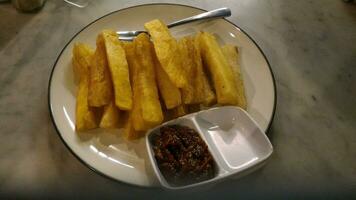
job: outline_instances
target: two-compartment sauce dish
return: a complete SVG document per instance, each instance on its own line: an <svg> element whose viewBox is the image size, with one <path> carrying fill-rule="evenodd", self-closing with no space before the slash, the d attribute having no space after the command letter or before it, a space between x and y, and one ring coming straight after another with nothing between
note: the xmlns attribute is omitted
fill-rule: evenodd
<svg viewBox="0 0 356 200"><path fill-rule="evenodd" d="M273 152L273 148L268 138L246 111L234 106L225 106L213 108L184 116L167 122L149 131L146 142L149 157L156 175L160 183L164 188L171 189L182 189L220 181L229 177L242 176L257 169L263 165Z"/></svg>

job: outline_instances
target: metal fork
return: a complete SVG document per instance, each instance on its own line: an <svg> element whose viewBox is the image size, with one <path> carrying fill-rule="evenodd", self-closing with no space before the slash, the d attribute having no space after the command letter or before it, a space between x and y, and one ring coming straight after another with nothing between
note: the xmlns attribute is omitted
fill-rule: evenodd
<svg viewBox="0 0 356 200"><path fill-rule="evenodd" d="M206 12L190 17L180 20L173 22L167 25L168 28L170 28L188 23L200 20L216 18L219 18L231 16L231 10L228 8L220 8L210 11ZM128 40L128 41L132 40L138 35L141 33L147 33L146 31L140 30L135 30L133 31L117 31L117 33L119 37L120 40Z"/></svg>

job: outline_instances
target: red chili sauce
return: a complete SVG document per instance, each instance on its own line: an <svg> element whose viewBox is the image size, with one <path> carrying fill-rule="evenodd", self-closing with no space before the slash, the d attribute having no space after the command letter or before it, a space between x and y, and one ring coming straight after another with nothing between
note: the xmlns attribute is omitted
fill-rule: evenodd
<svg viewBox="0 0 356 200"><path fill-rule="evenodd" d="M170 183L177 186L195 183L198 182L213 178L215 174L214 165L214 161L211 154L208 149L208 147L196 131L186 126L175 125L160 127L160 134L153 137L152 141L154 154L159 168L166 180Z"/></svg>

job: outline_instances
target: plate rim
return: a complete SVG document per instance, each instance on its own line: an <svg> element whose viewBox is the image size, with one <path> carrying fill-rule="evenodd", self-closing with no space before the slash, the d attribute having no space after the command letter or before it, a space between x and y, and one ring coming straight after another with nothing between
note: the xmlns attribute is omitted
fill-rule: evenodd
<svg viewBox="0 0 356 200"><path fill-rule="evenodd" d="M65 146L71 153L78 160L85 166L97 174L103 177L111 180L117 183L127 185L125 186L138 187L144 189L154 188L156 186L150 187L148 186L138 185L121 180L115 178L105 174L99 170L95 168L86 162L73 151L73 150L67 143L62 136L55 122L53 114L53 110L51 104L51 99L50 95L51 91L52 77L58 61L64 51L74 38L81 33L85 29L99 20L114 13L133 8L137 7L161 5L178 6L192 8L202 11L207 11L207 10L197 7L189 5L184 4L170 3L148 3L146 4L141 4L122 8L108 13L92 21L86 25L71 37L71 38L62 49L56 59L52 67L50 75L49 80L47 91L47 98L50 116L52 124L53 124L57 134ZM224 18L222 19L238 28L242 32L251 40L258 49L263 56L266 61L272 78L274 95L274 101L272 114L266 130L266 134L268 137L268 132L270 131L272 123L274 119L276 110L277 100L277 96L276 83L273 71L269 62L269 61L259 45L256 42L247 32L240 27L234 23Z"/></svg>

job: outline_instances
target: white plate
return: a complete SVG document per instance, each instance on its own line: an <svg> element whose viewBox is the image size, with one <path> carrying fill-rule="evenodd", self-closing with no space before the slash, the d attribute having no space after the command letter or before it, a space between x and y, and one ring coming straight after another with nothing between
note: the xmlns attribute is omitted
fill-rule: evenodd
<svg viewBox="0 0 356 200"><path fill-rule="evenodd" d="M149 4L128 8L113 12L91 23L75 35L62 51L54 65L49 84L49 105L53 122L62 140L75 156L87 166L100 174L113 179L140 186L154 186L158 183L149 161L144 139L132 142L126 142L120 135L119 131L108 131L99 129L78 135L75 131L75 95L76 87L74 83L71 62L71 53L74 42L86 42L94 47L97 34L103 29L126 30L143 29L143 24L148 21L157 18L167 23L203 12L201 9L187 6L171 4ZM211 21L195 23L177 27L171 30L177 38L201 30L207 31L217 35L219 42L235 44L240 47L241 55L241 65L245 86L248 106L247 111L265 132L268 128L273 118L276 103L274 79L269 65L263 53L252 39L244 32L229 21L221 19Z"/></svg>

